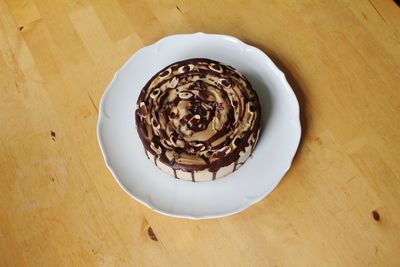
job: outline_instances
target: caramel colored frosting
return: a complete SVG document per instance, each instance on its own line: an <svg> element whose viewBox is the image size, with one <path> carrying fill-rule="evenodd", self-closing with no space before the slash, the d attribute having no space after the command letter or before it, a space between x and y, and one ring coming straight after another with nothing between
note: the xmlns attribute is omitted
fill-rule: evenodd
<svg viewBox="0 0 400 267"><path fill-rule="evenodd" d="M254 148L259 133L261 112L258 98L250 83L245 77L232 67L209 59L198 58L178 62L166 67L151 78L149 82L143 88L137 101L136 114L136 122L139 135L146 151L152 155L155 163L160 162L172 168L175 175L177 170L191 173L193 182L195 172L206 171L213 173L214 180L219 169L233 164L232 172L236 170L239 158L249 147Z"/></svg>

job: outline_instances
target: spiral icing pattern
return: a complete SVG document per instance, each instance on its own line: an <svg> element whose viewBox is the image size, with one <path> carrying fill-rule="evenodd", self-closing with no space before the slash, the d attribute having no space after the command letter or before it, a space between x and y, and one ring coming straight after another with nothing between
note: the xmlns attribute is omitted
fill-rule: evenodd
<svg viewBox="0 0 400 267"><path fill-rule="evenodd" d="M240 73L232 67L209 59L199 58L178 62L166 67L151 78L141 91L138 99L135 113L137 129L147 155L158 167L177 178L195 181L203 181L212 180L226 175L234 171L246 161L254 148L259 133L261 113L258 98L249 81Z"/></svg>

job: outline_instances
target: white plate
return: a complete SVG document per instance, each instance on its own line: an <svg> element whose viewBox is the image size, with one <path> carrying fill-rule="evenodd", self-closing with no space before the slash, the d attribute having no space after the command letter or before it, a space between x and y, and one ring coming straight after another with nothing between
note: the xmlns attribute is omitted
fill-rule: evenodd
<svg viewBox="0 0 400 267"><path fill-rule="evenodd" d="M222 217L239 212L262 199L274 189L289 168L298 146L301 134L298 102L284 75L262 51L231 36L197 33L191 34L169 36L149 46L143 48L133 55L121 69L117 72L103 96L100 105L98 125L98 139L107 166L119 184L128 194L141 203L160 213L176 217L198 219ZM164 67L174 62L190 58L207 58L223 62L236 68L248 78L258 94L261 103L262 115L261 135L252 157L235 173L214 181L194 183L175 179L162 172L146 157L135 127L134 114L137 98L141 89L152 76Z"/></svg>

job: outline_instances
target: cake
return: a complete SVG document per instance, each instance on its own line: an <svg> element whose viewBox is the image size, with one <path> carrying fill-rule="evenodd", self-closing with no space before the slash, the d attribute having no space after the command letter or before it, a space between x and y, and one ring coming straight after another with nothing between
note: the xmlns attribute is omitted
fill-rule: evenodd
<svg viewBox="0 0 400 267"><path fill-rule="evenodd" d="M174 63L166 67L153 76L142 89L138 98L135 113L137 130L147 156L160 169L176 178L195 182L200 181L210 181L227 175L237 170L250 156L256 144L259 134L261 113L259 101L256 93L245 76L232 67L219 62L203 58L195 58Z"/></svg>

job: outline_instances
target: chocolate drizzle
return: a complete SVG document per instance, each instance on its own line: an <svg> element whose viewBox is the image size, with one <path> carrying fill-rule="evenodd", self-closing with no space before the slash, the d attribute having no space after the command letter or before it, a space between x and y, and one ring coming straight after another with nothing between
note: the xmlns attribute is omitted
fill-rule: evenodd
<svg viewBox="0 0 400 267"><path fill-rule="evenodd" d="M207 59L190 59L169 65L152 77L142 90L137 101L137 108L135 113L137 129L146 151L154 156L154 162L157 166L157 160L173 169L175 178L179 178L176 171L179 170L191 173L192 181L195 182L195 172L206 170L212 173L213 179L217 179L217 173L220 168L234 164L233 171L237 169L239 158L249 149L253 149L259 132L261 112L258 97L247 79L233 68L218 62ZM242 163L247 159L240 159Z"/></svg>
<svg viewBox="0 0 400 267"><path fill-rule="evenodd" d="M147 158L149 159L148 153L145 146L144 147L145 153Z"/></svg>

